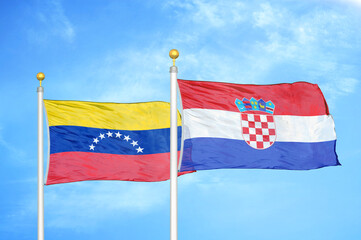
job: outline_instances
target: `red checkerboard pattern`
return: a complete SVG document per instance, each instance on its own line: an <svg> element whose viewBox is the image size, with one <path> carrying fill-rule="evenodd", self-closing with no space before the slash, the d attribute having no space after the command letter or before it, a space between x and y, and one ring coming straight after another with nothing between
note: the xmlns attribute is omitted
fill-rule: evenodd
<svg viewBox="0 0 361 240"><path fill-rule="evenodd" d="M275 124L274 120L273 115L269 115L251 114L241 113L241 117L242 131L243 137L247 144L256 149L265 149L271 146L275 142L276 138L276 133Z"/></svg>

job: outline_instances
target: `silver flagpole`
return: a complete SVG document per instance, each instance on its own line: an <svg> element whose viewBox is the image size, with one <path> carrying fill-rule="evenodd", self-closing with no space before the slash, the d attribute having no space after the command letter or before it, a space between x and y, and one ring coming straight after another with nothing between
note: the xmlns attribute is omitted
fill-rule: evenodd
<svg viewBox="0 0 361 240"><path fill-rule="evenodd" d="M37 89L38 97L38 240L44 240L44 192L43 167L44 163L43 148L43 96L44 90L42 86L41 85L43 79L44 81L45 75L41 72L39 72L36 77L40 81L40 85Z"/></svg>
<svg viewBox="0 0 361 240"><path fill-rule="evenodd" d="M177 180L178 171L177 156L177 95L177 88L176 90L177 82L177 74L178 70L175 64L175 59L179 56L179 52L175 49L173 49L169 52L169 56L173 59L173 66L170 67L171 95L170 108L170 123L171 127L170 132L170 240L177 240L178 235L177 232Z"/></svg>

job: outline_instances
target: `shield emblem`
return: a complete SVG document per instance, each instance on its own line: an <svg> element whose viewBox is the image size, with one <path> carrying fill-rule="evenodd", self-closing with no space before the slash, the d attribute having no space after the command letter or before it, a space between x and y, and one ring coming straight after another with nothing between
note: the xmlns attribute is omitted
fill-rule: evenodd
<svg viewBox="0 0 361 240"><path fill-rule="evenodd" d="M245 141L249 146L258 150L266 149L273 145L276 139L276 128L274 119L274 115L262 114L246 113L242 112L241 115L242 134Z"/></svg>

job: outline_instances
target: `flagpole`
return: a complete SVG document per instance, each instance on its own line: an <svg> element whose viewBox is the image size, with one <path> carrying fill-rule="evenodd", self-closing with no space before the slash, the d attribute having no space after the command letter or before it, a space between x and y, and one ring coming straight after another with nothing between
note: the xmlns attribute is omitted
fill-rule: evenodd
<svg viewBox="0 0 361 240"><path fill-rule="evenodd" d="M43 172L44 159L43 152L43 96L44 90L42 86L41 85L43 79L44 81L45 75L41 72L39 72L36 77L40 81L40 85L37 89L38 97L38 240L44 240L44 183L43 177L44 179Z"/></svg>
<svg viewBox="0 0 361 240"><path fill-rule="evenodd" d="M177 148L177 88L176 90L177 82L177 77L178 69L175 65L175 59L179 56L179 52L175 49L169 51L169 55L173 60L173 66L170 67L171 94L170 109L171 107L170 116L170 122L171 126L170 135L170 240L177 240L178 235L177 226L177 184L178 168L177 157L178 153Z"/></svg>

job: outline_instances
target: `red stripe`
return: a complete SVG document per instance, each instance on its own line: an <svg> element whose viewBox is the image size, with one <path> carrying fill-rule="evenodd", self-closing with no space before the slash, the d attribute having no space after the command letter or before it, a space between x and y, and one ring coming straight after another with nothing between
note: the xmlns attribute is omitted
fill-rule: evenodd
<svg viewBox="0 0 361 240"><path fill-rule="evenodd" d="M91 180L118 180L127 181L148 182L168 180L170 175L170 153L165 153L144 155L140 156L136 155L122 155L98 153L74 152L63 152L61 153L55 153L50 155L49 167L46 185ZM183 176L183 172L178 174ZM179 151L178 153L178 160L179 158Z"/></svg>
<svg viewBox="0 0 361 240"><path fill-rule="evenodd" d="M242 100L244 97L248 99L253 98L258 100L261 98L266 102L271 101L275 104L274 115L290 115L307 116L328 115L329 113L327 104L321 91L317 84L313 84L305 82L298 82L291 84L259 85L252 85L214 82L198 81L180 80L179 78L178 83L181 94L183 109L197 108L206 109L213 109L240 112L235 104L235 98Z"/></svg>

